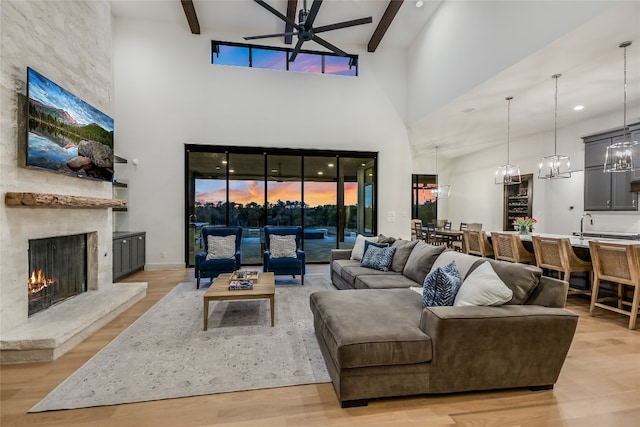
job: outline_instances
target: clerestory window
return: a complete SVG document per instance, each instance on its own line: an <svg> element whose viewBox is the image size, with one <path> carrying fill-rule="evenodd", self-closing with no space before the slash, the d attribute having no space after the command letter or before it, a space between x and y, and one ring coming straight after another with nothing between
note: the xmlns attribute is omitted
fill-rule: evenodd
<svg viewBox="0 0 640 427"><path fill-rule="evenodd" d="M291 63L288 59L293 49L289 48L272 47L219 41L212 41L212 64L258 68L286 71L291 71L320 74L328 74L350 76L358 76L358 55L340 56L330 52L324 52L305 50L301 50L295 60Z"/></svg>

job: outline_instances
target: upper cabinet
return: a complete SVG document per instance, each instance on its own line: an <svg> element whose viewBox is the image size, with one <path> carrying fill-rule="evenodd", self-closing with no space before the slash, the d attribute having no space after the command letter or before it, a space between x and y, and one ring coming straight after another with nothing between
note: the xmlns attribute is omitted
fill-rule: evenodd
<svg viewBox="0 0 640 427"><path fill-rule="evenodd" d="M584 194L584 211L638 211L638 193L631 192L631 181L640 180L640 171L628 172L618 172L614 173L604 172L604 166L606 155L606 148L612 144L621 141L623 137L622 128L582 138L585 144L585 171ZM640 122L629 126L632 137L635 141L640 139Z"/></svg>

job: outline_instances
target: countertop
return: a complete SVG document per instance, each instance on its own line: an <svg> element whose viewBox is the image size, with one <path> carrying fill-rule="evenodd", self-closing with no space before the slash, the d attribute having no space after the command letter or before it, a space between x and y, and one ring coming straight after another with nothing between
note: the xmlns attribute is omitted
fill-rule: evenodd
<svg viewBox="0 0 640 427"><path fill-rule="evenodd" d="M579 237L571 235L565 235L542 233L534 233L520 236L523 241L531 241L531 235L538 236L556 238L568 238L572 246L578 248L589 248L589 241L597 241L613 243L640 245L640 240L625 239L592 237L585 237L582 241ZM505 233L520 234L514 231L500 231L500 233ZM487 235L490 236L491 232L487 231ZM606 233L611 235L614 233Z"/></svg>

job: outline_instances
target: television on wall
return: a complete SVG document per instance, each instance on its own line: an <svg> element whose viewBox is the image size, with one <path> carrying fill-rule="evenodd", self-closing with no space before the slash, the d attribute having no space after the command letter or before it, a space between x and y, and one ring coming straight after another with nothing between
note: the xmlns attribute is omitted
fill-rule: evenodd
<svg viewBox="0 0 640 427"><path fill-rule="evenodd" d="M114 162L113 139L114 122L112 118L87 103L29 67L27 71L28 123L26 166L72 176L113 182L113 166Z"/></svg>

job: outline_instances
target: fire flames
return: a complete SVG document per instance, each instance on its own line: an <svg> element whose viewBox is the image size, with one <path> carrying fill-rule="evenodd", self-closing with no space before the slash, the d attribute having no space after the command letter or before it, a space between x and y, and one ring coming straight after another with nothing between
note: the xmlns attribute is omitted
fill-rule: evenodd
<svg viewBox="0 0 640 427"><path fill-rule="evenodd" d="M33 269L30 277L28 281L28 295L31 296L36 295L40 292L49 287L57 284L57 278L53 277L47 279L40 268L37 272Z"/></svg>

